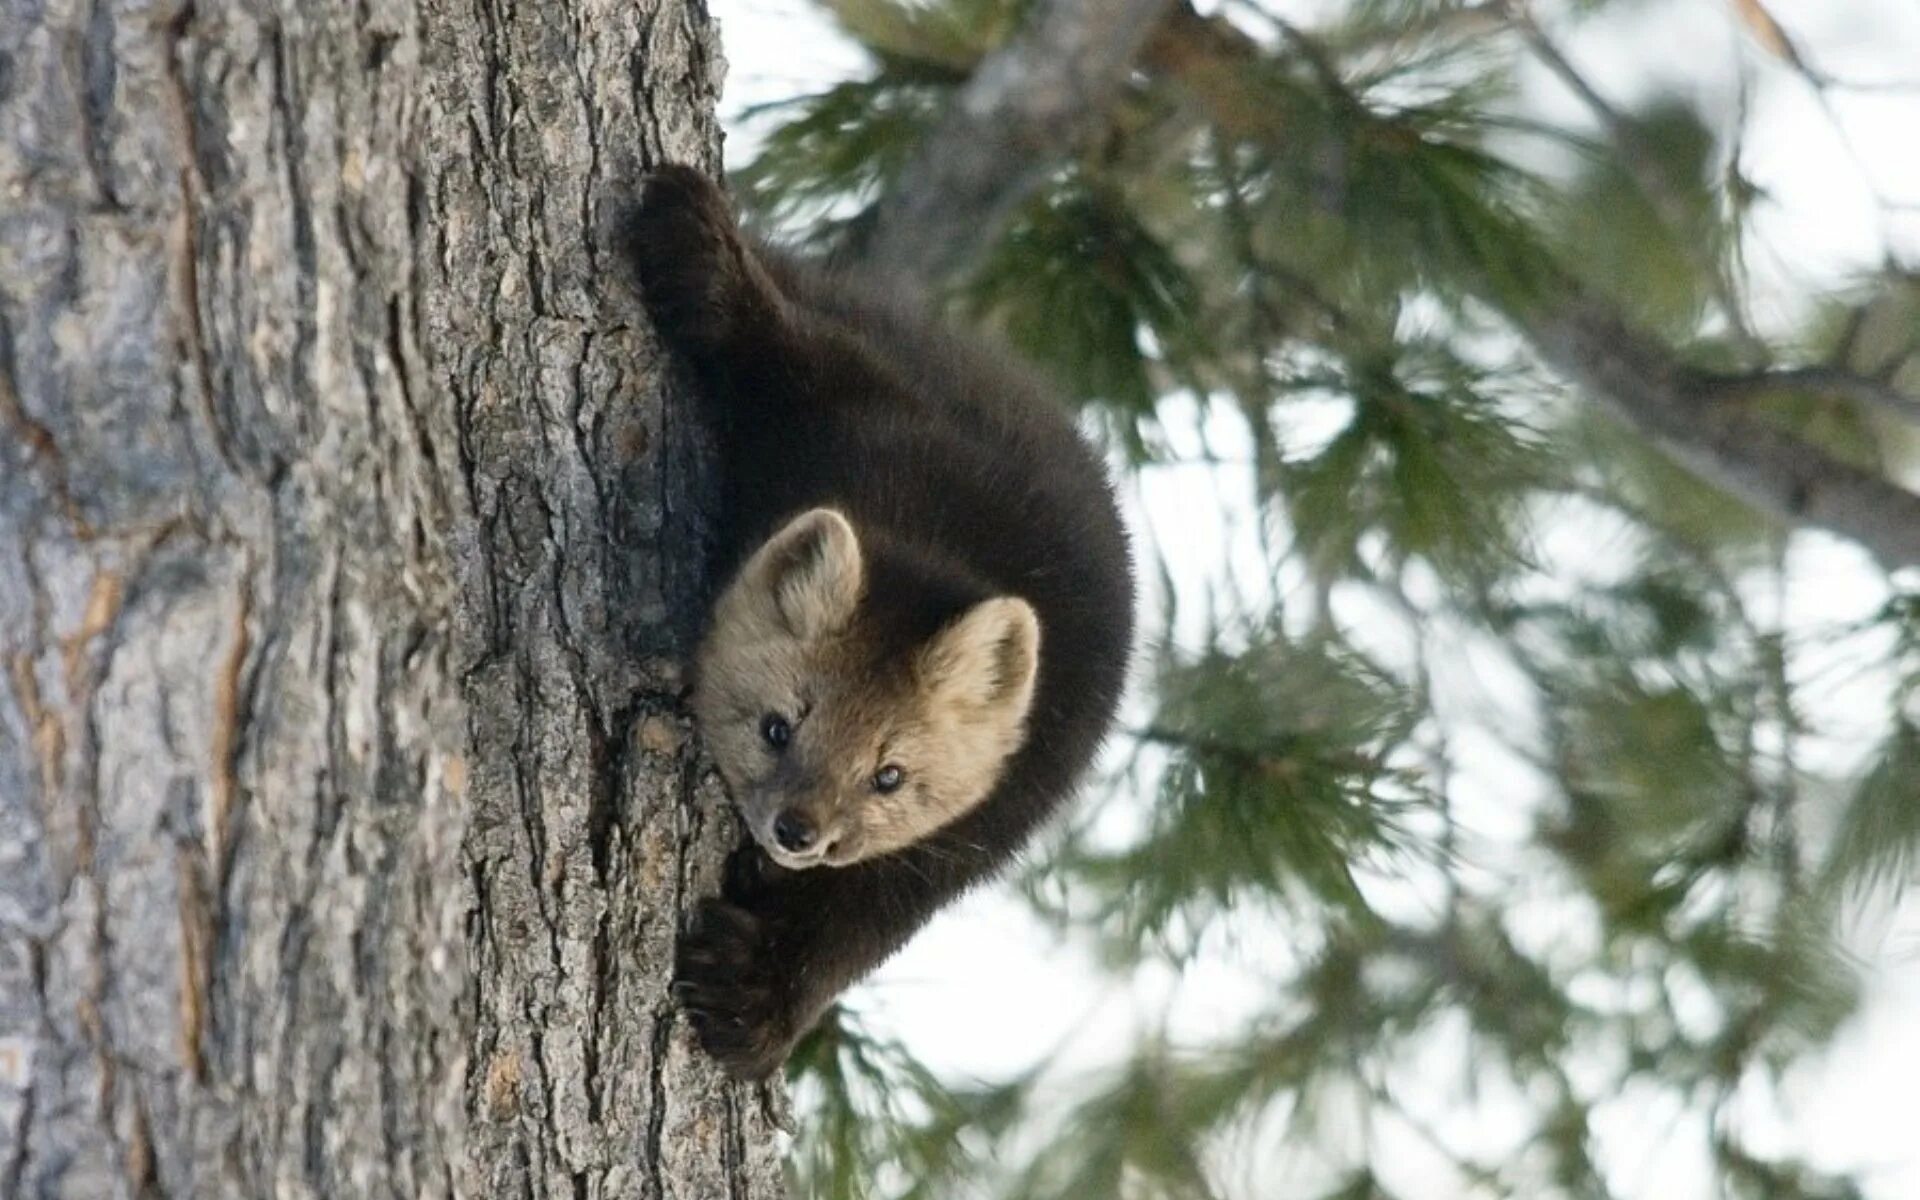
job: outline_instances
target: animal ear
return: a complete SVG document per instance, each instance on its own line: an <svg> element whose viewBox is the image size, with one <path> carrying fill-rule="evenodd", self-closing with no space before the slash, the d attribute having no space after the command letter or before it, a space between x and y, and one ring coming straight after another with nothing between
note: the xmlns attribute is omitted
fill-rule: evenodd
<svg viewBox="0 0 1920 1200"><path fill-rule="evenodd" d="M980 602L939 633L922 653L922 677L928 693L937 701L976 710L1014 727L1024 721L1032 702L1038 667L1040 625L1032 605L1017 597L1003 596Z"/></svg>
<svg viewBox="0 0 1920 1200"><path fill-rule="evenodd" d="M864 584L864 566L858 538L848 520L833 509L815 508L793 518L756 551L743 572L773 604L781 621L794 636L809 639L826 636L845 626L856 609Z"/></svg>

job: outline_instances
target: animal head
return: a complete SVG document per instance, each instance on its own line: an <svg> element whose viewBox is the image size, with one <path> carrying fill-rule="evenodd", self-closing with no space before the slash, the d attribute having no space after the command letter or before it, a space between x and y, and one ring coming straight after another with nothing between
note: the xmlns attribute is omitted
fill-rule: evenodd
<svg viewBox="0 0 1920 1200"><path fill-rule="evenodd" d="M906 847L972 810L988 796L1024 737L1038 669L1040 626L1031 604L1012 595L981 599L904 649L885 636L868 593L873 563L851 524L837 511L820 507L793 518L753 554L722 594L698 657L693 705L704 738L754 839L783 867L843 866Z"/></svg>

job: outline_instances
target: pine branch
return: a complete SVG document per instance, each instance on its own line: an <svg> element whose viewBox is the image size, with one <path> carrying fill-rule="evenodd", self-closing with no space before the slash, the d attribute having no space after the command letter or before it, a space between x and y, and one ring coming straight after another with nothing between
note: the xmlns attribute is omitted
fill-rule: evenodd
<svg viewBox="0 0 1920 1200"><path fill-rule="evenodd" d="M1704 400L1744 401L1781 393L1807 393L1839 397L1890 416L1920 423L1920 399L1876 378L1827 364L1762 370L1744 374L1704 374L1696 376L1689 385L1690 393Z"/></svg>
<svg viewBox="0 0 1920 1200"><path fill-rule="evenodd" d="M1688 237L1687 205L1661 166L1658 153L1632 121L1628 120L1579 70L1537 23L1527 5L1516 6L1518 29L1543 64L1589 109L1619 153L1621 163L1643 196L1680 242L1682 250L1707 282L1737 344L1751 356L1764 350L1750 327L1740 299L1724 269L1711 252Z"/></svg>
<svg viewBox="0 0 1920 1200"><path fill-rule="evenodd" d="M924 285L960 273L986 249L1016 206L1035 190L1049 170L1100 130L1104 106L1120 93L1134 56L1149 48L1150 67L1186 83L1220 128L1239 137L1285 137L1272 117L1233 102L1231 78L1268 51L1226 22L1203 19L1183 2L1161 21L1162 0L1041 0L1030 32L986 59L890 195L882 201L863 256L869 264ZM1759 388L1754 374L1722 377L1684 365L1672 350L1629 328L1622 316L1566 279L1562 293L1522 305L1502 304L1540 358L1591 390L1594 397L1682 465L1761 509L1794 524L1819 527L1856 541L1889 567L1920 564L1920 497L1716 401ZM1905 398L1874 390L1880 406L1912 415Z"/></svg>
<svg viewBox="0 0 1920 1200"><path fill-rule="evenodd" d="M1408 15L1394 23L1371 24L1362 29L1341 34L1330 40L1330 48L1343 56L1365 53L1388 53L1426 40L1445 39L1453 41L1494 36L1512 27L1512 0L1485 0L1478 2L1432 8Z"/></svg>
<svg viewBox="0 0 1920 1200"><path fill-rule="evenodd" d="M1137 52L1168 5L1168 0L1042 0L1029 27L982 63L877 210L856 252L867 266L922 286L957 274L986 250L1013 210L1053 168L1096 131L1127 80Z"/></svg>
<svg viewBox="0 0 1920 1200"><path fill-rule="evenodd" d="M1508 313L1541 359L1580 384L1596 400L1689 470L1757 507L1791 523L1823 528L1859 543L1888 568L1920 564L1920 497L1882 478L1834 458L1810 444L1720 402L1733 396L1769 390L1760 380L1795 377L1793 373L1726 376L1699 372L1680 363L1669 350L1629 327L1620 315L1581 291L1569 279L1558 302L1541 300Z"/></svg>
<svg viewBox="0 0 1920 1200"><path fill-rule="evenodd" d="M1299 773L1299 754L1306 748L1304 740L1293 736L1268 739L1270 745L1259 748L1207 734L1156 725L1133 728L1127 732L1135 741L1219 759L1260 776L1281 777ZM1323 750L1315 754L1322 763L1359 775L1378 773L1385 769L1384 763L1376 757L1355 751Z"/></svg>

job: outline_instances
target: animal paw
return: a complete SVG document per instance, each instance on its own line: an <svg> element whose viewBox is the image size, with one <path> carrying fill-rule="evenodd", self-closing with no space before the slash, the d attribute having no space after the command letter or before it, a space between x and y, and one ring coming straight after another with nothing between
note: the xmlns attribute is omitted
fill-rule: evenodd
<svg viewBox="0 0 1920 1200"><path fill-rule="evenodd" d="M659 332L670 342L696 354L713 352L771 311L771 296L763 274L740 237L728 201L714 182L693 168L673 164L659 168L645 180L640 201L629 225L628 246L639 272L644 302Z"/></svg>
<svg viewBox="0 0 1920 1200"><path fill-rule="evenodd" d="M730 1075L754 1081L774 1074L784 1062L795 1039L790 1008L772 966L773 949L768 922L725 900L703 901L688 932L682 936L677 950L674 992L704 1048Z"/></svg>
<svg viewBox="0 0 1920 1200"><path fill-rule="evenodd" d="M793 871L776 864L752 838L745 838L728 857L724 869L722 893L727 900L751 913L765 913L776 911L781 902L778 893L782 881L794 875Z"/></svg>

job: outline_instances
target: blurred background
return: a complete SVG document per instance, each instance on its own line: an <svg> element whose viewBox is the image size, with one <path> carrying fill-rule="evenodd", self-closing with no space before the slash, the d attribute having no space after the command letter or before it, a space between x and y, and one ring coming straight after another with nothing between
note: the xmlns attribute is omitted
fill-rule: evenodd
<svg viewBox="0 0 1920 1200"><path fill-rule="evenodd" d="M1115 463L1140 553L1147 616L1124 726L1074 814L1003 883L953 909L844 1003L795 1059L795 1192L825 1198L1920 1197L1920 570L1920 108L1920 6L1894 0L1680 0L1144 4L1113 0L714 0L730 65L724 110L733 191L766 232L917 276L958 321L1001 335L1055 379ZM1052 95L1052 125L997 143L953 114Z"/></svg>

